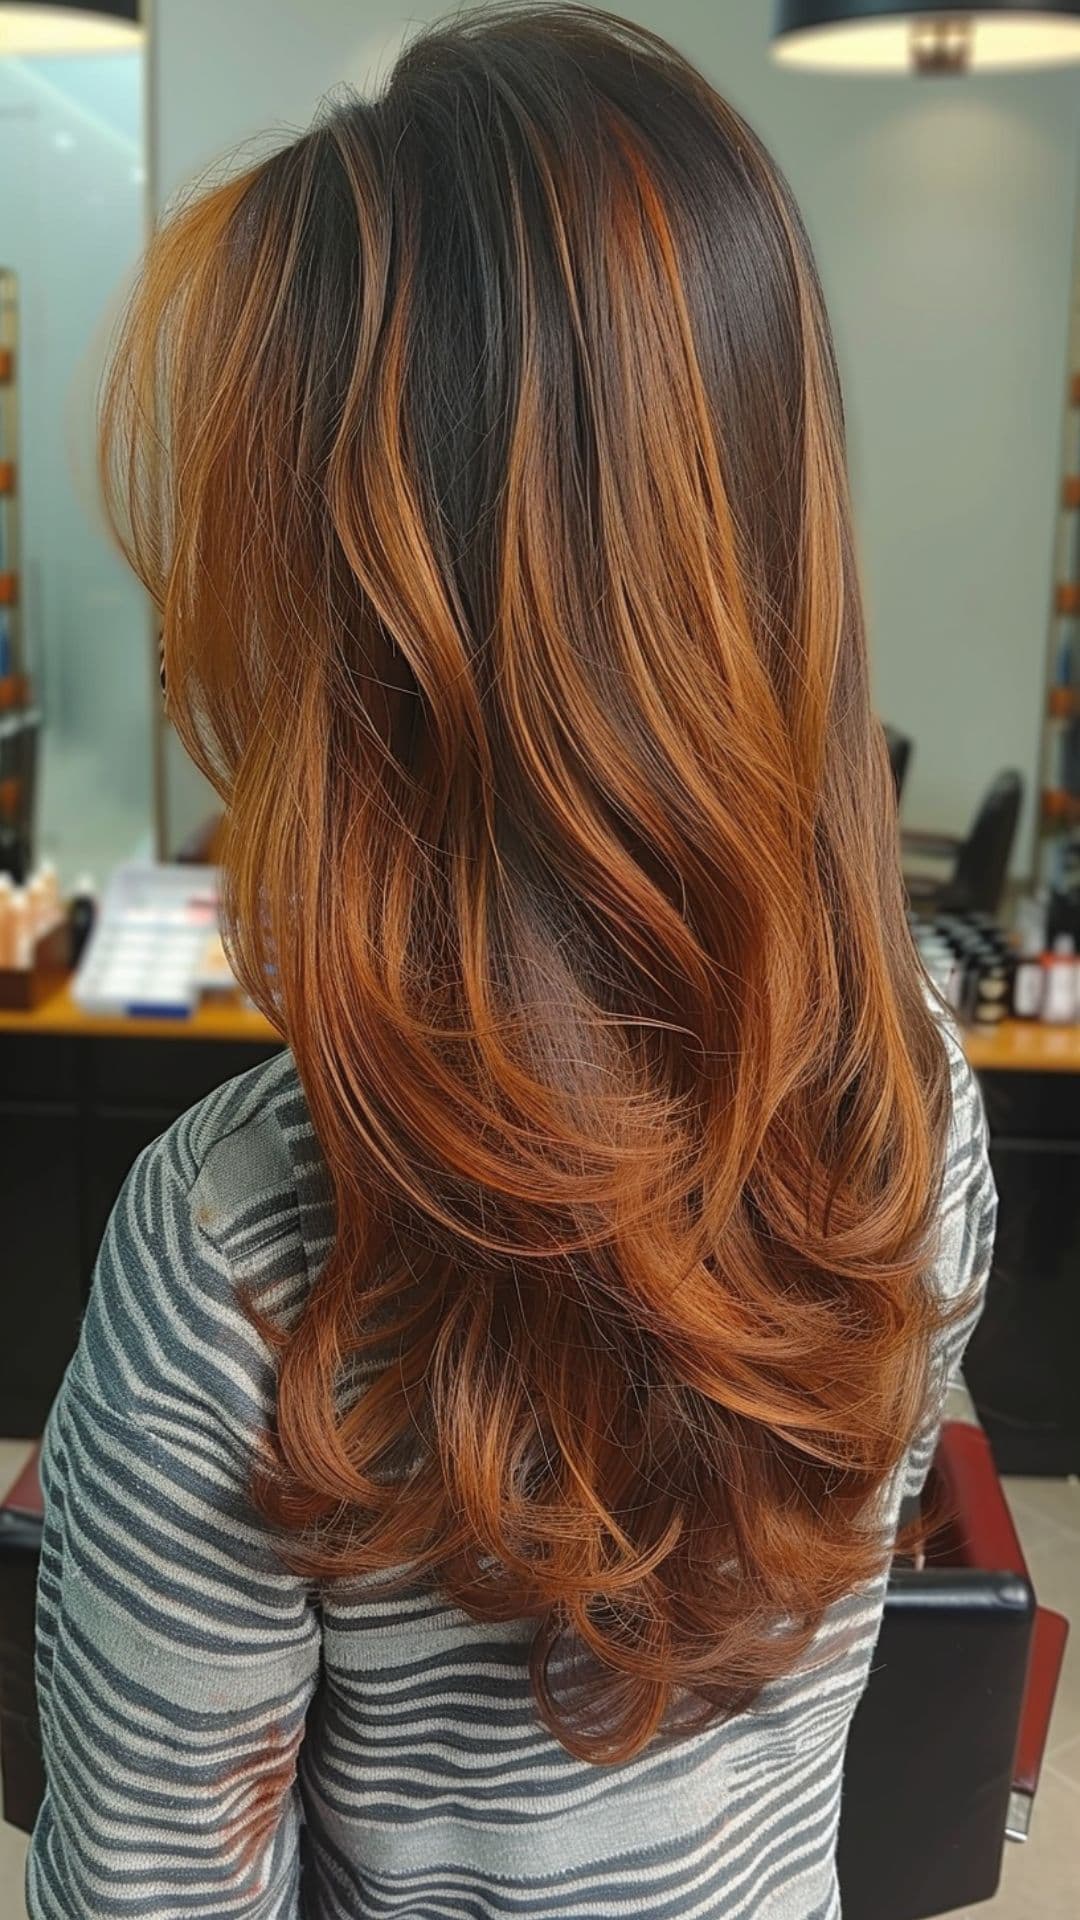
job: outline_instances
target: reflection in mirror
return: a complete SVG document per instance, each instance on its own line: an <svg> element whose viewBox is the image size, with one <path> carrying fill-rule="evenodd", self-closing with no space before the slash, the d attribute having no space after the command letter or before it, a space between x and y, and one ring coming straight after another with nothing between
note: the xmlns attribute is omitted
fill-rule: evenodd
<svg viewBox="0 0 1080 1920"><path fill-rule="evenodd" d="M92 451L93 402L112 319L144 238L146 194L143 119L143 55L137 43L112 50L0 56L0 263L7 291L3 319L8 379L0 385L0 484L6 471L12 484L0 494L0 596L8 579L7 605L0 608L0 748L6 756L0 779L0 837L0 863L15 867L43 858L54 860L67 886L86 868L100 878L117 862L151 847L152 644L145 598L109 541L96 503ZM27 739L14 743L16 710L42 716L34 804ZM19 847L10 816L17 800Z"/></svg>

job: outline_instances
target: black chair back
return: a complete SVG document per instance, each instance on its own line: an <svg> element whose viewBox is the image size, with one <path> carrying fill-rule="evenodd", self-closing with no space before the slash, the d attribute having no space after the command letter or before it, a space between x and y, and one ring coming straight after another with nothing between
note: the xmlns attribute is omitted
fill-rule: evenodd
<svg viewBox="0 0 1080 1920"><path fill-rule="evenodd" d="M998 1885L1013 1772L1013 1761L1034 1622L1034 1598L1029 1580L1013 1572L989 1573L960 1567L893 1572L870 1683L855 1713L846 1756L838 1854L844 1920L919 1920L991 1899Z"/></svg>
<svg viewBox="0 0 1080 1920"><path fill-rule="evenodd" d="M37 1577L42 1529L41 1512L28 1513L4 1504L0 1509L0 1783L3 1792L0 1814L8 1824L30 1833L44 1792L44 1775L34 1676L34 1636Z"/></svg>
<svg viewBox="0 0 1080 1920"><path fill-rule="evenodd" d="M898 807L902 796L903 788L910 762L912 750L911 739L887 723L883 727L896 794Z"/></svg>
<svg viewBox="0 0 1080 1920"><path fill-rule="evenodd" d="M998 774L982 801L968 835L960 847L952 877L942 888L938 902L939 910L996 914L1000 905L1019 818L1023 794L1023 781L1019 771L1009 770Z"/></svg>

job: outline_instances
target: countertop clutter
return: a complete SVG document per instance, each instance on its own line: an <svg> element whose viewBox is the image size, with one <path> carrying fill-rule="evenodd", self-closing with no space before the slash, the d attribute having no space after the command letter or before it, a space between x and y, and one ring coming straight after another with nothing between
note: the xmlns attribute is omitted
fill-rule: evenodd
<svg viewBox="0 0 1080 1920"><path fill-rule="evenodd" d="M213 867L136 862L123 865L111 876L100 904L90 879L81 880L70 902L62 902L54 870L45 867L23 888L0 876L0 1028L22 1033L229 1040L271 1046L277 1038L267 1021L241 996L221 944L218 914L218 873Z"/></svg>
<svg viewBox="0 0 1080 1920"><path fill-rule="evenodd" d="M958 1019L970 1063L979 1071L1071 1072L1080 1069L1080 963L1073 934L1049 928L1046 902L1034 896L1020 901L1014 931L1009 932L989 913L942 912L931 919L912 916L912 933L930 980Z"/></svg>
<svg viewBox="0 0 1080 1920"><path fill-rule="evenodd" d="M62 900L57 873L51 865L45 864L32 874L26 886L16 886L7 872L0 870L0 1010L12 1009L24 1012L59 989L70 969L71 947L68 905Z"/></svg>
<svg viewBox="0 0 1080 1920"><path fill-rule="evenodd" d="M116 870L99 907L90 883L82 880L64 916L54 871L44 867L23 890L0 881L0 1032L40 1035L223 1041L265 1048L282 1042L267 1018L242 997L228 969L218 931L216 875L214 869L134 863ZM969 1061L978 1072L1080 1072L1080 965L1069 937L1058 938L1049 953L1039 950L1040 933L1022 907L1019 932L1011 936L987 914L943 914L932 920L912 919L913 934L930 979L957 1016ZM54 935L65 924L71 935L60 954Z"/></svg>

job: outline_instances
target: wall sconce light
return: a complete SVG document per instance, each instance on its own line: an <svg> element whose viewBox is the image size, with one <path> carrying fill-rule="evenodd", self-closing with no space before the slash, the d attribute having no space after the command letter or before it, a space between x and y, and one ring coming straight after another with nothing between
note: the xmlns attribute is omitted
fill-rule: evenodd
<svg viewBox="0 0 1080 1920"><path fill-rule="evenodd" d="M0 56L72 55L128 50L142 44L142 28L139 17L139 0L86 0L86 4L64 4L64 0L0 0Z"/></svg>
<svg viewBox="0 0 1080 1920"><path fill-rule="evenodd" d="M981 0L969 7L917 3L898 6L895 0L780 0L773 40L774 58L788 66L839 73L946 75L1063 65L1080 61L1080 0Z"/></svg>

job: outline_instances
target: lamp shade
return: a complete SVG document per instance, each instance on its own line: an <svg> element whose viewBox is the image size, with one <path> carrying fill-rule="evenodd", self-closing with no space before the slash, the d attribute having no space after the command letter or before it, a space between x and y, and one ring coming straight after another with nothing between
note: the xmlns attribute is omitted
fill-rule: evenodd
<svg viewBox="0 0 1080 1920"><path fill-rule="evenodd" d="M139 0L86 0L86 4L66 5L60 0L0 0L0 56L69 55L127 50L140 44L142 37Z"/></svg>
<svg viewBox="0 0 1080 1920"><path fill-rule="evenodd" d="M897 0L779 0L773 43L774 58L788 66L844 73L901 73L943 74L1058 66L1080 61L1080 0L975 0L971 5L897 4Z"/></svg>

